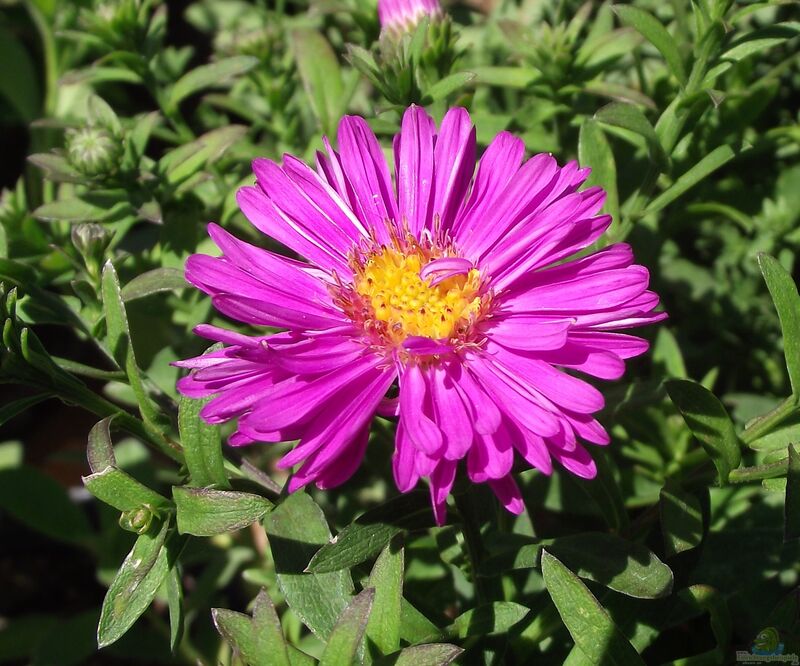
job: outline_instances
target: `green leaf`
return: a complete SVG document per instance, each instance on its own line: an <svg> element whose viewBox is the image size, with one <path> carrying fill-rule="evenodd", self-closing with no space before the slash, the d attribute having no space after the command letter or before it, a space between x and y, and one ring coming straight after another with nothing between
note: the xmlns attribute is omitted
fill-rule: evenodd
<svg viewBox="0 0 800 666"><path fill-rule="evenodd" d="M404 552L402 547L393 549L391 543L380 554L371 572L367 586L375 590L372 612L366 630L367 638L385 655L398 651L400 645L400 630L403 592Z"/></svg>
<svg viewBox="0 0 800 666"><path fill-rule="evenodd" d="M127 316L121 293L118 277L112 264L109 260L104 266L102 273L102 288L103 303L106 320L106 343L109 350L121 369L125 371L136 398L143 419L154 426L162 419L157 409L145 389L143 380L137 364L130 336Z"/></svg>
<svg viewBox="0 0 800 666"><path fill-rule="evenodd" d="M740 444L732 422L724 406L713 394L698 383L688 380L673 379L666 382L665 386L670 398L677 408L694 436L699 440L716 467L720 485L725 484L731 471L741 463L741 453Z"/></svg>
<svg viewBox="0 0 800 666"><path fill-rule="evenodd" d="M409 602L405 598L401 598L400 636L402 640L410 644L415 644L427 641L437 640L443 632L423 614Z"/></svg>
<svg viewBox="0 0 800 666"><path fill-rule="evenodd" d="M253 69L259 62L257 58L250 56L234 56L209 64L200 66L190 71L178 80L173 87L168 97L166 107L172 110L176 109L180 102L187 97L206 88L225 86L231 82L237 77Z"/></svg>
<svg viewBox="0 0 800 666"><path fill-rule="evenodd" d="M624 24L634 28L658 50L667 62L670 69L681 84L686 84L686 72L680 51L675 41L659 20L645 10L629 5L613 5L612 9Z"/></svg>
<svg viewBox="0 0 800 666"><path fill-rule="evenodd" d="M270 663L279 666L284 662L288 666L291 662L288 647L284 639L281 624L273 603L266 591L262 589L256 598L253 613L253 631L259 643L259 654L271 659Z"/></svg>
<svg viewBox="0 0 800 666"><path fill-rule="evenodd" d="M129 202L120 200L114 197L102 198L86 194L80 198L74 198L60 199L40 206L33 211L34 217L47 221L88 222L104 221L113 218L119 218L133 213L134 211Z"/></svg>
<svg viewBox="0 0 800 666"><path fill-rule="evenodd" d="M790 21L779 23L748 33L738 40L720 56L723 60L739 61L749 56L771 48L800 35L800 23Z"/></svg>
<svg viewBox="0 0 800 666"><path fill-rule="evenodd" d="M613 590L632 597L650 599L668 596L672 590L673 574L669 567L645 546L627 540L612 534L598 532L572 535L556 538L545 548L560 560L580 577L595 581Z"/></svg>
<svg viewBox="0 0 800 666"><path fill-rule="evenodd" d="M659 506L666 557L672 556L696 547L702 542L703 534L703 523L702 508L696 496L675 484L668 482L660 492Z"/></svg>
<svg viewBox="0 0 800 666"><path fill-rule="evenodd" d="M179 563L177 561L169 570L166 577L166 589L169 615L170 633L170 649L174 653L182 640L184 627L183 598L183 589Z"/></svg>
<svg viewBox="0 0 800 666"><path fill-rule="evenodd" d="M505 633L514 625L525 617L529 612L529 608L513 602L497 601L469 610L457 617L450 627L446 630L448 634L464 638L472 636L485 636Z"/></svg>
<svg viewBox="0 0 800 666"><path fill-rule="evenodd" d="M667 328L662 326L659 329L653 349L652 353L653 361L663 366L666 372L667 376L682 379L687 377L686 367L677 341L671 331Z"/></svg>
<svg viewBox="0 0 800 666"><path fill-rule="evenodd" d="M539 71L534 68L530 67L492 66L471 67L471 71L475 76L475 82L478 84L490 85L505 88L525 89L541 77Z"/></svg>
<svg viewBox="0 0 800 666"><path fill-rule="evenodd" d="M0 469L0 508L21 523L53 539L73 544L86 542L93 534L88 521L82 510L71 501L67 492L59 483L34 468L23 465L18 467Z"/></svg>
<svg viewBox="0 0 800 666"><path fill-rule="evenodd" d="M654 128L639 108L630 104L614 102L603 107L595 113L594 119L604 124L621 128L632 132L644 138L649 150L651 157L657 164L665 165L667 160Z"/></svg>
<svg viewBox="0 0 800 666"><path fill-rule="evenodd" d="M11 401L0 407L0 427L10 420L34 406L52 397L49 393L41 393Z"/></svg>
<svg viewBox="0 0 800 666"><path fill-rule="evenodd" d="M319 507L306 493L296 492L288 497L266 517L264 523L268 534L279 585L289 606L314 633L324 640L329 636L339 616L349 602L353 587L349 572L345 570L321 574L304 572L313 554L330 539L330 532L323 513Z"/></svg>
<svg viewBox="0 0 800 666"><path fill-rule="evenodd" d="M231 146L244 137L247 132L247 128L241 125L229 125L206 133L194 141L183 145L165 154L158 163L159 171L164 174L168 184L175 186L183 183L205 166L218 160Z"/></svg>
<svg viewBox="0 0 800 666"><path fill-rule="evenodd" d="M72 166L64 156L53 153L36 153L38 154L29 155L27 160L43 171L47 179L59 182L67 182L80 183L85 181L85 177Z"/></svg>
<svg viewBox="0 0 800 666"><path fill-rule="evenodd" d="M456 72L441 79L425 90L425 96L434 102L443 100L451 94L455 92L476 78L475 72Z"/></svg>
<svg viewBox="0 0 800 666"><path fill-rule="evenodd" d="M342 530L336 538L319 550L308 565L308 572L321 573L347 569L368 559L382 550L394 536L406 529L415 529L433 526L433 521L426 492L405 494L390 500L384 504L368 511Z"/></svg>
<svg viewBox="0 0 800 666"><path fill-rule="evenodd" d="M119 135L122 131L122 127L117 115L110 105L101 97L94 94L90 94L86 101L87 117L90 125L98 125L109 130L115 135Z"/></svg>
<svg viewBox="0 0 800 666"><path fill-rule="evenodd" d="M646 208L645 214L653 213L661 210L702 180L728 162L736 156L736 152L728 145L718 147L704 157L696 164L675 180L673 184L653 200Z"/></svg>
<svg viewBox="0 0 800 666"><path fill-rule="evenodd" d="M31 55L21 39L19 39L5 25L0 27L0 61L14 65L3 67L0 71L0 97L8 101L22 122L26 125L41 115L41 91L39 85L38 67L33 63ZM13 26L14 22L9 22L9 26Z"/></svg>
<svg viewBox="0 0 800 666"><path fill-rule="evenodd" d="M93 426L88 435L87 456L90 468L93 473L101 472L107 468L112 466L116 466L116 462L110 432L110 424L114 417L107 417Z"/></svg>
<svg viewBox="0 0 800 666"><path fill-rule="evenodd" d="M209 402L211 398L199 400L181 396L178 405L179 432L186 462L191 478L191 485L203 487L208 486L215 486L222 489L229 488L230 484L225 473L221 442L220 428L216 425L207 424L200 415L201 409Z"/></svg>
<svg viewBox="0 0 800 666"><path fill-rule="evenodd" d="M299 651L289 647L284 639L281 625L273 604L266 592L262 589L256 598L252 619L246 615L229 610L216 608L212 609L212 617L219 632L249 666L290 666L296 662L290 658L290 650L304 656Z"/></svg>
<svg viewBox="0 0 800 666"><path fill-rule="evenodd" d="M116 467L107 467L102 471L82 478L84 485L90 493L102 501L122 512L131 511L147 506L157 509L168 506L169 502L166 498L146 486Z"/></svg>
<svg viewBox="0 0 800 666"><path fill-rule="evenodd" d="M789 460L788 471L786 481L786 490L784 524L784 540L796 539L800 537L800 451L797 444L793 444L788 447Z"/></svg>
<svg viewBox="0 0 800 666"><path fill-rule="evenodd" d="M354 598L341 614L336 624L328 637L326 647L320 658L319 666L339 666L353 663L357 656L369 618L375 592L373 588L366 588Z"/></svg>
<svg viewBox="0 0 800 666"><path fill-rule="evenodd" d="M784 345L784 353L793 395L796 401L800 401L800 296L796 285L790 275L776 259L765 253L760 253L758 259L760 268L779 316Z"/></svg>
<svg viewBox="0 0 800 666"><path fill-rule="evenodd" d="M155 293L186 288L188 285L184 277L183 271L173 268L157 268L138 275L125 285L121 291L123 301L128 302L148 296Z"/></svg>
<svg viewBox="0 0 800 666"><path fill-rule="evenodd" d="M607 138L597 122L588 117L581 126L579 136L578 149L579 161L581 165L593 169L586 185L600 185L605 191L607 196L604 208L613 218L618 226L620 222L619 201L617 183L617 170L614 156Z"/></svg>
<svg viewBox="0 0 800 666"><path fill-rule="evenodd" d="M463 653L463 649L457 646L446 643L431 644L412 646L374 662L375 666L447 666Z"/></svg>
<svg viewBox="0 0 800 666"><path fill-rule="evenodd" d="M345 109L344 88L340 67L336 55L325 37L315 30L303 28L292 31L290 40L301 80L312 109L323 132L331 137L335 132L338 121Z"/></svg>
<svg viewBox="0 0 800 666"><path fill-rule="evenodd" d="M591 662L596 664L626 666L643 666L644 662L588 588L581 582L579 578L555 557L546 551L542 555L542 573L546 587L563 621L575 643Z"/></svg>
<svg viewBox="0 0 800 666"><path fill-rule="evenodd" d="M173 487L173 496L177 511L177 527L179 533L200 536L210 536L240 529L260 520L274 507L269 500L258 495L241 492L216 490L199 488Z"/></svg>
<svg viewBox="0 0 800 666"><path fill-rule="evenodd" d="M792 424L774 431L759 438L748 444L749 447L758 451L772 451L780 449L784 449L792 443L800 442L800 424Z"/></svg>
<svg viewBox="0 0 800 666"><path fill-rule="evenodd" d="M97 634L98 647L102 648L113 643L125 634L151 603L157 591L166 578L169 567L167 551L164 546L169 524L165 521L157 535L145 534L139 536L132 549L125 559L110 586L103 602Z"/></svg>

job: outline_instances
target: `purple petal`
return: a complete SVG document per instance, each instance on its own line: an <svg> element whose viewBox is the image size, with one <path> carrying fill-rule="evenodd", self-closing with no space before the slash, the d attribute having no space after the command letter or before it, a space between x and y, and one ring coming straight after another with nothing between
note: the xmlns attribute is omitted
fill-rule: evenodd
<svg viewBox="0 0 800 666"><path fill-rule="evenodd" d="M434 184L434 160L435 124L422 107L411 105L404 114L400 134L396 136L399 144L395 146L396 174L400 218L407 222L409 230L416 238L423 228L430 228L431 216L431 195Z"/></svg>
<svg viewBox="0 0 800 666"><path fill-rule="evenodd" d="M391 179L383 152L374 134L362 117L345 116L339 124L338 140L343 170L347 174L354 196L351 202L351 206L358 216L376 235L379 242L388 244L389 238L386 221L397 221L397 209Z"/></svg>
<svg viewBox="0 0 800 666"><path fill-rule="evenodd" d="M476 136L475 129L466 110L459 107L453 107L444 115L436 140L434 153L435 171L433 214L439 217L441 228L446 230L451 227L468 191L475 165L475 150Z"/></svg>

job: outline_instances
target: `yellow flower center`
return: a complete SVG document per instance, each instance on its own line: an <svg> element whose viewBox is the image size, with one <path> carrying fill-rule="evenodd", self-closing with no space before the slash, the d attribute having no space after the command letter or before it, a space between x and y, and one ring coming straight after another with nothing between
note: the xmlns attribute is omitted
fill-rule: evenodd
<svg viewBox="0 0 800 666"><path fill-rule="evenodd" d="M355 290L372 308L376 320L385 324L387 335L392 342L401 343L407 336L420 336L435 339L448 339L456 335L460 326L468 322L471 316L479 312L481 305L479 271L473 268L467 272L449 277L432 286L434 279L431 275L423 279L419 276L420 271L431 259L420 249L415 249L406 254L393 249L383 248L380 253L373 254L359 270L355 278Z"/></svg>

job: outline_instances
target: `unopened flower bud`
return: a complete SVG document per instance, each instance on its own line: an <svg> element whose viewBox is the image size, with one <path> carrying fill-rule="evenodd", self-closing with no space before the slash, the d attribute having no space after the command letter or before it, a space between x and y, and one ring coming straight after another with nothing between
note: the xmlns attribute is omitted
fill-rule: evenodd
<svg viewBox="0 0 800 666"><path fill-rule="evenodd" d="M118 168L123 151L122 143L107 130L101 127L94 126L68 130L66 136L67 140L66 144L69 160L74 167L82 173L90 177L113 174Z"/></svg>
<svg viewBox="0 0 800 666"><path fill-rule="evenodd" d="M124 512L120 515L119 524L123 529L140 535L147 532L156 514L155 510L150 505L143 505L142 507Z"/></svg>
<svg viewBox="0 0 800 666"><path fill-rule="evenodd" d="M105 252L112 238L112 234L102 225L93 223L84 223L72 226L71 239L73 244L83 258L88 271L94 278L98 276L105 257Z"/></svg>
<svg viewBox="0 0 800 666"><path fill-rule="evenodd" d="M387 33L395 36L402 35L411 31L426 16L434 20L442 17L443 13L438 0L378 0L378 13L383 34Z"/></svg>

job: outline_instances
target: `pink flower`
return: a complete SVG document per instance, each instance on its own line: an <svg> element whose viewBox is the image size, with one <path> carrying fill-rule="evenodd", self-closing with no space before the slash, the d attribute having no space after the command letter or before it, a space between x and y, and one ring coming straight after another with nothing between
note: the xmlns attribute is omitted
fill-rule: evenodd
<svg viewBox="0 0 800 666"><path fill-rule="evenodd" d="M428 16L432 18L442 17L442 12L438 0L378 0L378 14L382 30L402 34L414 28L423 17Z"/></svg>
<svg viewBox="0 0 800 666"><path fill-rule="evenodd" d="M605 194L598 186L578 191L590 171L572 162L561 168L549 153L523 160L523 141L503 131L491 142L476 168L475 130L465 109L450 109L439 128L421 107L408 108L394 142L395 184L380 145L362 117L344 117L339 127L338 152L325 140L328 155L317 153L316 171L289 154L281 166L264 158L253 163L257 184L238 191L240 209L257 229L309 261L294 260L240 241L212 223L208 228L223 256L192 255L186 263L186 279L208 294L221 313L256 327L277 327L286 331L251 337L205 324L195 332L227 347L178 364L193 371L178 384L181 393L195 398L216 395L201 411L210 424L239 418L230 445L300 440L279 462L281 469L300 465L288 484L291 492L313 482L322 489L337 486L351 477L363 458L374 414L398 417L393 467L397 488L406 493L424 476L428 479L436 520L444 521L446 500L462 460L472 482L488 483L508 511L521 513L524 504L511 472L516 456L548 475L555 461L579 477L594 478L596 467L583 442L606 445L610 437L592 415L605 405L601 392L568 370L612 381L624 374L624 360L646 352L647 341L617 331L660 321L657 295L648 290L649 272L635 263L629 245L616 244L574 260L567 259L600 238L611 219L599 213Z"/></svg>

